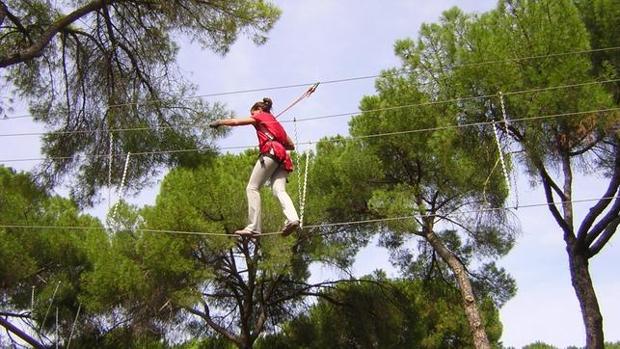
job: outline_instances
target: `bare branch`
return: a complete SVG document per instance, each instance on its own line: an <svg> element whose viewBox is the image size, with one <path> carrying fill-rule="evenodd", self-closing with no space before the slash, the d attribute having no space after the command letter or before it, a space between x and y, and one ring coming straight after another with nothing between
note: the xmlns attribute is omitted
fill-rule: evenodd
<svg viewBox="0 0 620 349"><path fill-rule="evenodd" d="M32 314L28 313L14 313L10 312L0 311L0 316L11 317L26 318L30 318Z"/></svg>
<svg viewBox="0 0 620 349"><path fill-rule="evenodd" d="M6 19L7 14L6 5L3 3L5 2L0 1L0 28L4 22L5 17Z"/></svg>
<svg viewBox="0 0 620 349"><path fill-rule="evenodd" d="M588 231L596 219L607 207L611 201L614 195L618 190L620 186L620 148L617 148L616 151L614 172L607 189L603 196L589 211L578 230L578 240L581 242L585 242L587 246L594 241L597 237L605 228L620 212L620 199L616 199L615 203L608 213L603 217L599 223L594 226L591 231Z"/></svg>
<svg viewBox="0 0 620 349"><path fill-rule="evenodd" d="M540 174L543 179L543 183L547 183L551 190L552 188L555 193L557 193L561 200L561 201L565 201L568 200L563 192L550 176L541 161L537 165Z"/></svg>
<svg viewBox="0 0 620 349"><path fill-rule="evenodd" d="M548 208L552 214L554 218L558 224L563 230L565 235L572 234L571 228L564 219L560 213L554 202L552 187L558 188L549 176L546 171L542 165L539 165L539 171L541 176L547 202ZM565 201L563 193L562 194L560 190L562 201ZM555 191L559 190L559 188Z"/></svg>
<svg viewBox="0 0 620 349"><path fill-rule="evenodd" d="M587 152L599 144L603 137L599 135L599 136L596 137L596 139L589 143L589 144L578 150L573 151L568 153L569 156L572 157L581 155ZM584 138L586 137L585 135Z"/></svg>
<svg viewBox="0 0 620 349"><path fill-rule="evenodd" d="M620 216L617 216L606 226L603 232L592 246L588 250L588 257L591 257L597 254L605 245L610 239L616 231L617 228L620 223Z"/></svg>
<svg viewBox="0 0 620 349"><path fill-rule="evenodd" d="M588 232L584 238L586 245L591 244L610 224L619 217L620 213L620 198L616 198L613 205L610 209L600 221Z"/></svg>
<svg viewBox="0 0 620 349"><path fill-rule="evenodd" d="M209 326L219 333L224 336L238 345L242 345L240 338L239 338L218 324L210 317L208 305L204 304L204 312L198 310L190 307L186 308L185 309L192 314L196 315L202 318L206 321Z"/></svg>
<svg viewBox="0 0 620 349"><path fill-rule="evenodd" d="M29 344L35 348L40 349L44 349L45 347L44 345L14 325L2 317L0 317L0 326L2 326L9 331L13 333Z"/></svg>

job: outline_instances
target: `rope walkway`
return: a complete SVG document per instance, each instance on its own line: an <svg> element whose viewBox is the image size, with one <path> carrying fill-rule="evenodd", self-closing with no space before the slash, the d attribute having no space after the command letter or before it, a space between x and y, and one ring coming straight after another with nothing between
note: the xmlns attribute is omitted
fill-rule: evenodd
<svg viewBox="0 0 620 349"><path fill-rule="evenodd" d="M499 211L507 211L512 209L540 207L570 203L579 203L618 199L620 196L610 196L606 197L572 200L560 201L548 203L537 203L514 206L483 208L483 209L460 211L447 214L424 214L361 220L307 225L303 227L303 230L310 230L314 229L357 225L378 223L428 217L448 217L468 214L498 212ZM100 226L89 226L91 227L78 226L31 225L9 224L0 223L0 228L15 228L37 230L51 229L84 231L87 230L105 230L105 228ZM156 229L139 228L135 230L150 233L158 233L182 235L216 236L239 237L238 235L223 233L218 233L191 231ZM281 235L281 232L269 232L260 234L260 236Z"/></svg>
<svg viewBox="0 0 620 349"><path fill-rule="evenodd" d="M282 122L299 122L347 116L417 107L459 102L470 100L496 97L497 93L485 95L472 96L379 108L360 112L345 113L284 120ZM487 121L381 133L360 136L329 140L334 142L358 140L458 128L492 125L496 133L495 125L499 122L493 120ZM477 66L563 56L620 49L620 46L595 49L566 52L507 59L462 64L457 66ZM503 96L515 95L593 85L619 82L620 78L601 81L595 81L499 93L505 123L507 122L505 114ZM384 222L430 216L428 215L413 215L408 216L312 225L303 226L302 229L310 229ZM620 108L608 108L579 112L570 112L512 119L511 123L596 113L617 112ZM229 95L300 87L309 85L305 83L262 88L231 91L191 96L186 99ZM380 74L316 82L307 92L278 114L278 117L302 99L310 95L319 84L332 84L380 77ZM5 224L0 224L0 228L59 229L81 230L104 229L100 227L54 226ZM102 130L81 130L77 131L39 132L0 134L0 137L31 136L39 136L47 134L81 134L97 132ZM151 229L137 229L144 232L191 235L237 236L225 233L209 233L203 232ZM460 214L489 212L501 210L553 205L558 203L549 203L525 205L510 207L492 208L454 213L445 216ZM110 148L113 141L113 134L119 132L153 130L174 128L170 126L144 127L110 129ZM138 156L201 151L203 149L185 149L135 152L130 155ZM49 159L67 160L74 157L50 157L46 158L4 159L0 162L39 161ZM127 156L125 167L125 174L130 154L109 154L95 154L91 157L107 157L110 164L114 156ZM154 100L141 103L109 104L109 108L158 102ZM598 200L613 199L617 197L566 201L559 203L594 201ZM255 148L255 146L232 146L219 149L244 149ZM3 120L11 120L33 115L23 115L21 116L5 116ZM404 70L397 70L390 73L384 73L399 75L407 72ZM313 141L297 143L299 145L312 145L318 142ZM261 236L282 234L279 232L262 233ZM501 157L504 174L509 184L503 159ZM308 153L306 155L306 168L309 161Z"/></svg>

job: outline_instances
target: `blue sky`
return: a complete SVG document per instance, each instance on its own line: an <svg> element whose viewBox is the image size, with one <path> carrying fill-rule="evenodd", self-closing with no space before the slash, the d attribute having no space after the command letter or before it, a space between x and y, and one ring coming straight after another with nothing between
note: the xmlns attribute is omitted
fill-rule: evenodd
<svg viewBox="0 0 620 349"><path fill-rule="evenodd" d="M455 5L467 12L483 12L493 8L497 2L488 0L468 1L444 0L430 1L308 0L290 1L280 0L275 3L283 9L282 17L270 33L266 44L258 47L242 37L224 58L186 42L182 44L179 61L182 72L199 87L197 95L372 75L400 64L392 52L395 40L409 37L415 38L422 22L435 22L443 11ZM520 347L538 340L560 347L585 344L585 337L579 307L571 285L564 245L558 228L545 208L522 208L514 211L521 225L521 234L514 249L500 262L518 282L518 294L502 308L500 314L504 327L502 340L506 346ZM616 236L601 253L591 261L591 272L604 318L605 333L608 341L620 341L620 279L616 268L620 247ZM322 85L313 96L287 113L284 119L357 112L360 98L374 93L374 79L365 79L351 82ZM224 102L240 116L247 116L250 105L266 96L273 97L275 111L280 110L305 90L299 88L216 97L208 100ZM299 123L299 141L317 140L324 136L347 133L348 116L323 120ZM1 138L0 159L40 157L38 140L34 138L11 138ZM391 271L385 250L371 246L360 253L353 270L358 276L380 268ZM575 199L595 198L603 192L604 179L594 176L578 179L574 195ZM518 177L516 190L521 205L540 203L544 200L541 190L530 188L526 175L513 173ZM236 128L220 145L250 145L255 143L255 134L248 128ZM28 119L0 121L1 133L24 132L42 130ZM153 203L158 189L156 180L154 186L131 201L141 204ZM335 271L325 268L315 268L314 278L330 277ZM582 217L591 203L575 205L577 218ZM29 170L33 163L9 163L14 168ZM105 203L92 211L100 216L106 207ZM293 134L292 124L286 124L289 133ZM515 204L514 191L509 203ZM17 109L15 115L25 112Z"/></svg>

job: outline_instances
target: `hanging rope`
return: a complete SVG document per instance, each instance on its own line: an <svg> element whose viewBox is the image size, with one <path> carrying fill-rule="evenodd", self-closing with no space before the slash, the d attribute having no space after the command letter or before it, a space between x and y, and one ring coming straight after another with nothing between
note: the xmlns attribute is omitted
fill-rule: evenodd
<svg viewBox="0 0 620 349"><path fill-rule="evenodd" d="M483 185L483 190L482 194L483 198L485 204L488 204L486 193L487 186L500 161L500 159L498 158L495 163L492 169L486 179Z"/></svg>
<svg viewBox="0 0 620 349"><path fill-rule="evenodd" d="M509 196L511 192L511 186L508 175L506 167L502 149L497 130L497 124L493 122L493 129L498 150L500 161L502 167L503 173L508 191Z"/></svg>
<svg viewBox="0 0 620 349"><path fill-rule="evenodd" d="M303 186L302 184L301 171L299 170L297 171L298 179L298 191L299 205L300 229L303 229L303 222L305 207L305 202L307 186L308 170L309 166L310 156L309 152L304 151L305 159L305 167L304 171ZM295 165L298 169L301 165L301 161L302 155L300 155L299 148L298 130L296 120L297 119L293 118L294 130L295 143L296 155L296 163ZM318 83L313 86L315 90Z"/></svg>
<svg viewBox="0 0 620 349"><path fill-rule="evenodd" d="M303 191L300 198L300 229L303 229L304 214L305 208L305 203L307 188L307 181L308 175L309 163L311 159L309 150L305 152L306 157L305 162L304 178L303 185Z"/></svg>
<svg viewBox="0 0 620 349"><path fill-rule="evenodd" d="M293 118L294 130L295 146L296 152L295 157L296 161L295 166L298 170L297 169L297 174L298 180L297 182L298 190L299 206L301 209L302 199L301 174L301 170L300 172L299 168L301 164L301 156L299 150L298 131L297 127L296 118Z"/></svg>
<svg viewBox="0 0 620 349"><path fill-rule="evenodd" d="M124 190L126 179L128 168L128 167L130 160L131 152L128 152L127 154L123 172L121 183L121 185L118 192L120 196L120 194L124 194Z"/></svg>
<svg viewBox="0 0 620 349"><path fill-rule="evenodd" d="M504 97L502 92L500 91L499 93L501 109L503 118L504 126L507 128L509 125L509 123L507 119L507 115L505 107Z"/></svg>
<svg viewBox="0 0 620 349"><path fill-rule="evenodd" d="M493 121L492 127L493 129L496 142L498 149L499 157L501 164L504 177L508 191L509 196L511 192L511 185L507 170L501 145L497 129L498 127L497 122ZM506 119L506 115L503 97L503 95L500 90L499 94L501 107L504 120L504 125L507 126Z"/></svg>
<svg viewBox="0 0 620 349"><path fill-rule="evenodd" d="M54 291L50 300L50 303L47 309L43 320L39 328L39 332L42 330L45 324L47 317L48 316L55 298L56 294L61 283L61 281L58 281Z"/></svg>
<svg viewBox="0 0 620 349"><path fill-rule="evenodd" d="M507 118L507 116L504 99L503 93L500 91L499 93L502 112L504 124L504 127L507 129L510 124ZM516 174L513 172L512 180L514 184L513 188L514 188L513 192L515 199L515 209L518 209L519 205L518 189L517 185ZM506 176L506 171L505 174Z"/></svg>
<svg viewBox="0 0 620 349"><path fill-rule="evenodd" d="M35 291L35 287L34 284L31 288L31 305L30 310L31 308L31 313L35 312L34 311L34 305Z"/></svg>
<svg viewBox="0 0 620 349"><path fill-rule="evenodd" d="M516 211L519 207L519 197L517 183L517 175L519 175L515 172L513 172L512 181L513 179L513 186L514 190L513 191L515 199L515 203L514 207Z"/></svg>
<svg viewBox="0 0 620 349"><path fill-rule="evenodd" d="M276 119L290 109L299 102L305 98L309 97L311 94L315 92L320 82L318 82L314 84L299 97L295 100L288 106L282 111L275 116Z"/></svg>
<svg viewBox="0 0 620 349"><path fill-rule="evenodd" d="M113 134L114 133L110 132L109 139L109 143L108 164L108 210L110 209L111 205L111 187L112 171L113 149L113 143L114 139Z"/></svg>
<svg viewBox="0 0 620 349"><path fill-rule="evenodd" d="M79 304L74 321L73 322L68 340L67 346L66 349L69 349L74 332L77 321L80 314L81 308L81 303L79 303Z"/></svg>
<svg viewBox="0 0 620 349"><path fill-rule="evenodd" d="M112 214L112 217L115 217L119 201L124 195L124 189L127 173L130 160L131 152L128 152L127 154L123 172L121 183L119 188L117 192L117 195L119 198L114 206Z"/></svg>
<svg viewBox="0 0 620 349"><path fill-rule="evenodd" d="M58 349L59 345L59 309L57 305L56 309L55 318L55 349Z"/></svg>

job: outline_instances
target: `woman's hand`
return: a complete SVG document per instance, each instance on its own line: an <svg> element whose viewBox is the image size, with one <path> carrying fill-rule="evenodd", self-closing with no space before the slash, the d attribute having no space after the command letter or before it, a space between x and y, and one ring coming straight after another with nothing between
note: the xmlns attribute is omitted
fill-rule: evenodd
<svg viewBox="0 0 620 349"><path fill-rule="evenodd" d="M287 144L284 144L285 149L288 150L294 150L295 148L295 146L293 142L289 136L287 134Z"/></svg>

